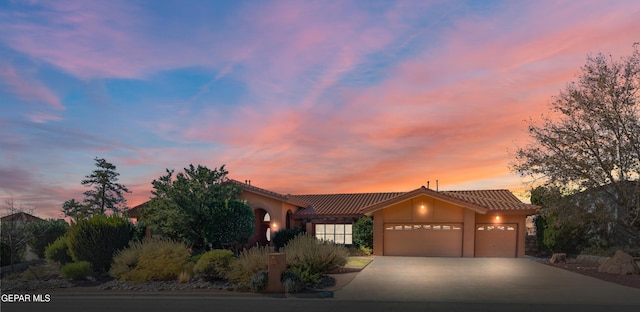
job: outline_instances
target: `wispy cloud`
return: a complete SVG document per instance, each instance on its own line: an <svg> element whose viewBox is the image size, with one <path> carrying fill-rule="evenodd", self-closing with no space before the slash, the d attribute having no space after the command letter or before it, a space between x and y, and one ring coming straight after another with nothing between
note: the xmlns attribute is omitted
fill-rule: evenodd
<svg viewBox="0 0 640 312"><path fill-rule="evenodd" d="M402 1L392 2L308 2L274 1L254 3L151 3L123 1L86 2L60 1L15 5L0 14L0 46L20 61L6 60L0 67L0 80L6 94L0 96L20 106L18 112L31 121L0 123L0 156L8 164L25 158L33 170L51 180L74 180L51 189L36 175L27 175L10 190L26 198L48 193L49 203L82 192L76 187L78 177L90 172L91 158L102 155L117 164L123 181L135 192L127 196L133 206L149 197L150 182L164 173L164 168L179 169L193 162L215 167L225 163L235 179L250 179L257 185L285 193L392 191L409 190L439 178L442 188L520 188L520 179L508 171L509 151L515 143L527 141L525 120L544 112L549 101L577 73L587 54L601 52L624 55L638 38L640 5L630 1L528 2ZM64 88L48 74L52 71L68 79ZM21 172L7 171L8 176L19 176ZM50 172L52 161L60 164Z"/></svg>

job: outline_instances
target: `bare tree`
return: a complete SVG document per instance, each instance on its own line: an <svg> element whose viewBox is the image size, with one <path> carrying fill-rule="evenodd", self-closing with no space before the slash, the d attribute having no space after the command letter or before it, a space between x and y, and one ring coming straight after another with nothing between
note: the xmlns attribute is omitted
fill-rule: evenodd
<svg viewBox="0 0 640 312"><path fill-rule="evenodd" d="M512 164L513 170L524 176L529 176L548 185L558 187L567 195L590 190L599 189L607 198L607 202L614 203L610 210L635 239L639 239L640 233L640 54L636 42L632 55L616 60L611 57L600 54L588 57L577 81L571 82L554 99L550 106L550 113L541 117L541 122L536 123L532 119L528 128L532 143L517 149L515 160Z"/></svg>

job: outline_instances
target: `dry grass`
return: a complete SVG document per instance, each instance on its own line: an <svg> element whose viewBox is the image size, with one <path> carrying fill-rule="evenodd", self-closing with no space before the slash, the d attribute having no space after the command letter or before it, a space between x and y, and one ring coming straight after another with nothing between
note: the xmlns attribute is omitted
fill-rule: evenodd
<svg viewBox="0 0 640 312"><path fill-rule="evenodd" d="M367 265L373 261L373 258L369 257L347 257L347 262L344 266L344 268L355 269L361 270L365 268Z"/></svg>

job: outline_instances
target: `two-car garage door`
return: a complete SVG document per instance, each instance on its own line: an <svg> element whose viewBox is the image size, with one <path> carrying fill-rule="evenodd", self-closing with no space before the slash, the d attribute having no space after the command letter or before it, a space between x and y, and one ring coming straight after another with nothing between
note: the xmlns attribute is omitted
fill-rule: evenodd
<svg viewBox="0 0 640 312"><path fill-rule="evenodd" d="M397 256L428 256L451 257L462 257L462 223L387 223L384 227L384 255Z"/></svg>
<svg viewBox="0 0 640 312"><path fill-rule="evenodd" d="M462 257L463 238L462 223L386 223L384 227L384 255L393 256L422 256L445 257ZM475 257L515 257L517 245L517 224L476 224L475 229Z"/></svg>

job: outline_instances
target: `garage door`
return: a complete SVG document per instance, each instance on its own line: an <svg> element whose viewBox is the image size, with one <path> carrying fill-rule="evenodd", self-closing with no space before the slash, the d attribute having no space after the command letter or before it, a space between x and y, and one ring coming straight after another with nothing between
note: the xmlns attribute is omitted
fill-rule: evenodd
<svg viewBox="0 0 640 312"><path fill-rule="evenodd" d="M395 256L427 256L458 257L462 257L462 223L457 223L386 223L384 229L384 255Z"/></svg>
<svg viewBox="0 0 640 312"><path fill-rule="evenodd" d="M476 227L476 233L475 237L476 241L475 246L475 257L516 257L517 233L517 224L478 224Z"/></svg>

